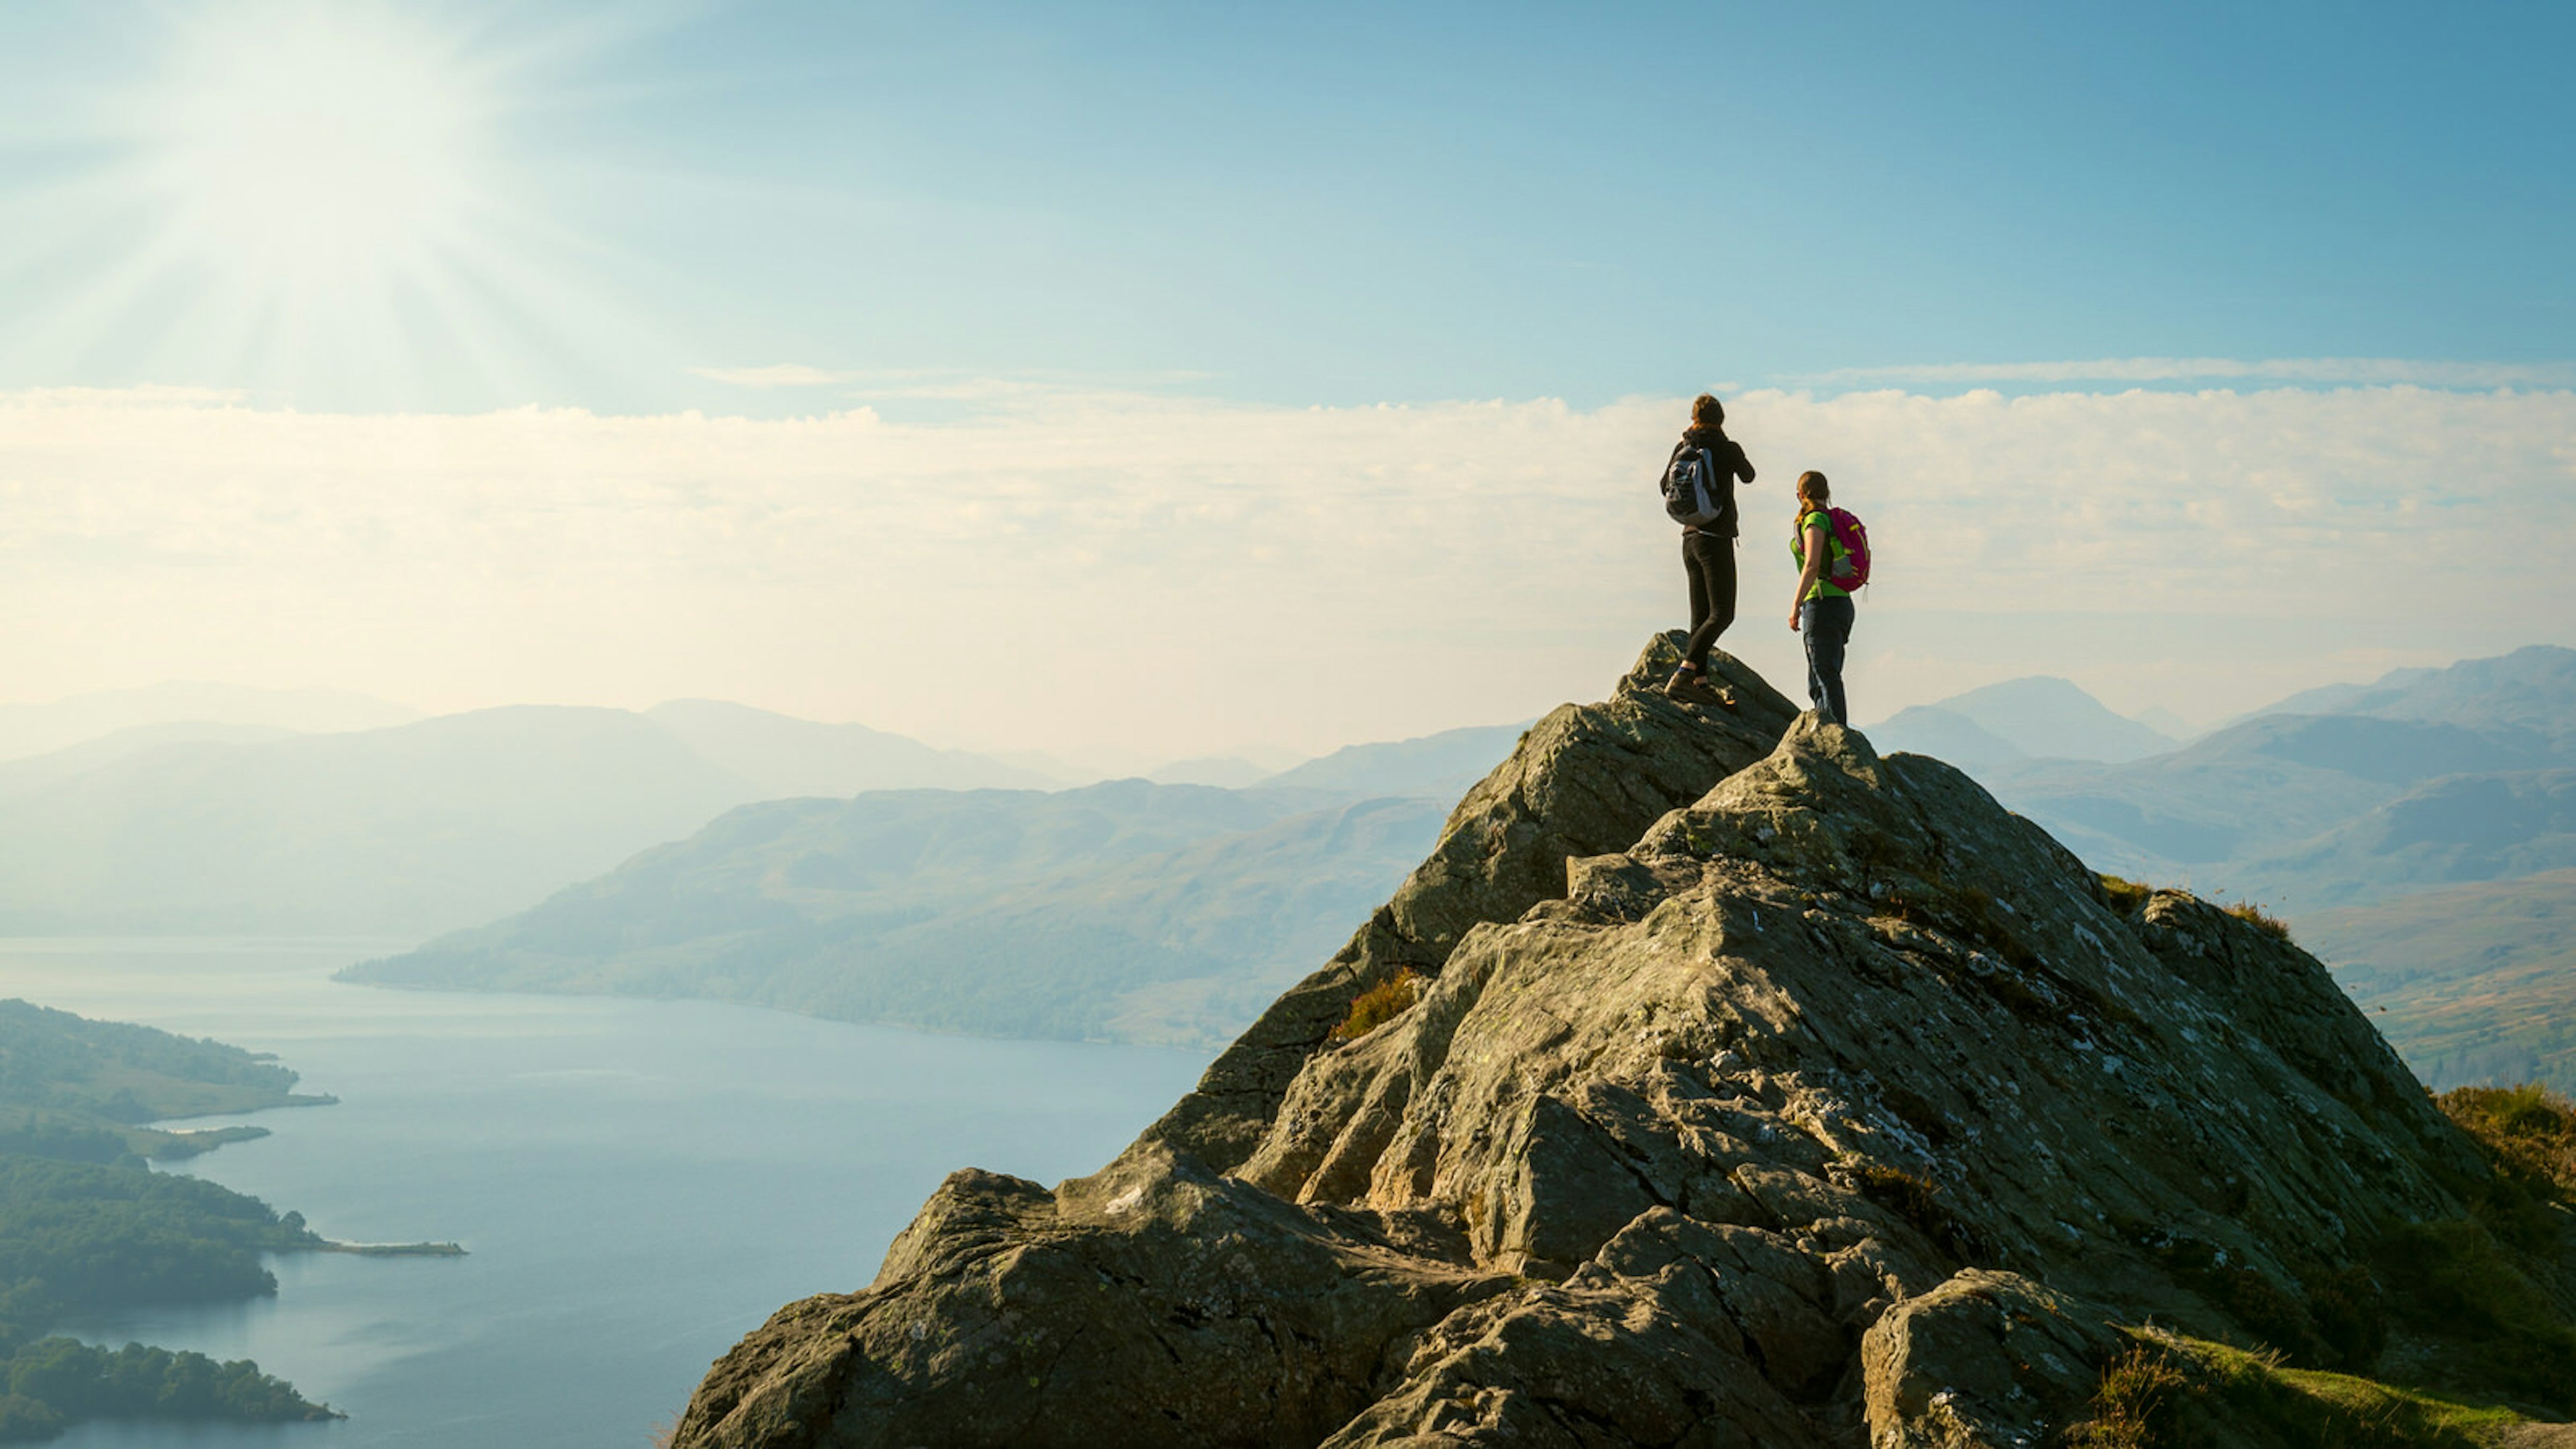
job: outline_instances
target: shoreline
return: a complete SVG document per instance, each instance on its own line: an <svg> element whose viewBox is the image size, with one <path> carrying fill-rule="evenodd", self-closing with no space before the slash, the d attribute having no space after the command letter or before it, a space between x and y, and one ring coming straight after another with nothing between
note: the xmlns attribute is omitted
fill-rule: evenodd
<svg viewBox="0 0 2576 1449"><path fill-rule="evenodd" d="M368 1257L462 1257L468 1255L467 1250L455 1242L365 1243L324 1239L316 1244L286 1251L334 1253Z"/></svg>

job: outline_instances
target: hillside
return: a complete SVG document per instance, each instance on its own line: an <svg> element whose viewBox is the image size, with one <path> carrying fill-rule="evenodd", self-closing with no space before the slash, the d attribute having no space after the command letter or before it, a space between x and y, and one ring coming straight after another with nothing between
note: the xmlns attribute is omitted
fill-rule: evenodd
<svg viewBox="0 0 2576 1449"><path fill-rule="evenodd" d="M1430 843L1444 809L1421 799L1325 805L1301 791L1242 792L1126 780L1071 791L881 792L844 800L782 800L735 809L685 840L647 852L600 879L566 889L516 918L441 938L403 956L352 967L345 980L448 989L610 992L733 1000L839 1018L995 1035L1192 1042L1221 1040L1368 912Z"/></svg>
<svg viewBox="0 0 2576 1449"><path fill-rule="evenodd" d="M710 1370L676 1430L678 1449L806 1444L2035 1446L2087 1415L2134 1344L2216 1364L2232 1342L2265 1395L2314 1396L2290 1367L2384 1377L2563 1414L2576 1399L2576 1239L2565 1208L2527 1196L2435 1107L2317 962L2277 935L2179 892L2116 892L1956 770L1802 717L1735 660L1716 660L1744 706L1707 716L1652 692L1674 657L1659 638L1608 702L1554 712L1456 810L1428 858L1329 964L1281 997L1161 1122L1101 1172L1053 1188L966 1168L943 1184L865 1290L790 1304ZM2240 1398L2198 1400L2209 1444L2286 1443ZM2464 1442L2411 1437L2383 1420L2374 1443Z"/></svg>
<svg viewBox="0 0 2576 1449"><path fill-rule="evenodd" d="M9 999L0 1003L0 1442L41 1441L82 1420L144 1417L262 1424L340 1418L246 1360L218 1364L204 1355L130 1343L112 1351L45 1333L56 1321L132 1305L232 1302L275 1294L278 1283L262 1256L330 1247L296 1215L195 1177L151 1171L142 1156L183 1156L266 1132L237 1126L185 1134L138 1125L171 1117L329 1103L332 1098L295 1094L296 1073L240 1048L128 1024L98 1021Z"/></svg>
<svg viewBox="0 0 2576 1449"><path fill-rule="evenodd" d="M2299 913L2466 881L2508 878L2571 863L2565 775L2576 759L2576 650L2533 648L2437 670L2402 670L2373 685L2316 690L2212 733L2175 752L2121 764L2020 760L1970 766L2001 800L2044 825L2096 867L2141 879L2193 882Z"/></svg>
<svg viewBox="0 0 2576 1449"><path fill-rule="evenodd" d="M165 1129L141 1125L169 1119L331 1103L332 1097L295 1094L296 1073L236 1047L172 1035L146 1027L90 1020L16 1000L0 1000L0 1151L106 1164L131 1156L166 1159L190 1156L226 1142L266 1136L266 1128L236 1125L205 1129Z"/></svg>
<svg viewBox="0 0 2576 1449"><path fill-rule="evenodd" d="M2333 966L2337 979L2426 1083L2438 1091L2463 1084L2539 1081L2576 1093L2576 870L2558 870L2513 880L2424 892L2372 906L2314 913L2299 924L2300 941Z"/></svg>

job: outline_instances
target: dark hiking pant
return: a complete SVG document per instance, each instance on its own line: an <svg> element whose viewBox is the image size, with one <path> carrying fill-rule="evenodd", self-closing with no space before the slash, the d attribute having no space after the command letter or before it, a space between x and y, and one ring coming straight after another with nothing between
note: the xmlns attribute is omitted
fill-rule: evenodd
<svg viewBox="0 0 2576 1449"><path fill-rule="evenodd" d="M1849 725L1842 673L1848 642L1857 615L1853 600L1846 596L1805 600L1801 607L1801 628L1808 660L1810 697L1816 708L1837 724Z"/></svg>
<svg viewBox="0 0 2576 1449"><path fill-rule="evenodd" d="M1694 670L1704 670L1709 653L1719 636L1732 624L1736 610L1737 582L1734 538L1703 533L1686 533L1683 538L1683 555L1689 592L1691 630L1685 650L1685 663Z"/></svg>

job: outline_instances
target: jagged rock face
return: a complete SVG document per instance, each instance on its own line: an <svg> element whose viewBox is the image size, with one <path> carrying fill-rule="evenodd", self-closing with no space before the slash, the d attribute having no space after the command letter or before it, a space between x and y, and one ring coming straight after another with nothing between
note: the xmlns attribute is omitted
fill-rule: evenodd
<svg viewBox="0 0 2576 1449"><path fill-rule="evenodd" d="M1055 1189L968 1171L944 1184L866 1292L791 1305L714 1368L681 1423L679 1445L1334 1444L1968 1445L2021 1443L2088 1386L2112 1315L2219 1334L2248 1301L2265 1304L2267 1336L2335 1333L2307 1290L2403 1221L2459 1213L2451 1188L2485 1169L2313 958L2248 924L2174 892L2118 913L2082 865L1959 773L1927 758L1878 758L1860 736L1788 709L1736 665L1737 712L1687 712L1637 688L1670 664L1661 640L1611 703L1552 714L1457 812L1437 854L1335 963L1288 995L1183 1104L1103 1173ZM1356 990L1402 966L1429 978L1415 1006L1349 1046L1325 1044Z"/></svg>
<svg viewBox="0 0 2576 1449"><path fill-rule="evenodd" d="M1769 753L1798 710L1748 667L1721 651L1711 654L1710 678L1734 692L1734 709L1704 709L1671 701L1657 690L1681 660L1682 633L1654 638L1607 704L1560 707L1529 730L1511 758L1471 791L1454 810L1432 854L1333 960L1284 995L1211 1065L1202 1082L1145 1134L1193 1154L1220 1171L1231 1170L1258 1144L1286 1090L1362 989L1404 970L1436 974L1464 934L1478 924L1513 920L1536 903L1563 895L1567 859L1626 849L1650 823Z"/></svg>

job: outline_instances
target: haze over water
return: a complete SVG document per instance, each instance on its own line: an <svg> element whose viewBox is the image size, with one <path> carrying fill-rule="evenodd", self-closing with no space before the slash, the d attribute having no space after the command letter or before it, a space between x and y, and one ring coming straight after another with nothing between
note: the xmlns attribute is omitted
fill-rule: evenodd
<svg viewBox="0 0 2576 1449"><path fill-rule="evenodd" d="M273 1135L196 1158L182 1169L301 1213L326 1237L352 1241L460 1240L465 1259L386 1259L314 1254L274 1259L279 1295L249 1304L141 1311L71 1326L79 1337L250 1358L352 1416L344 1423L253 1428L112 1421L83 1424L58 1442L72 1449L272 1443L332 1449L504 1443L630 1449L674 1413L709 1362L786 1301L865 1285L890 1241L949 1170L970 1164L1050 1182L1097 1168L1196 1079L1203 1056L1172 1050L941 1037L702 1003L394 992L330 982L330 972L396 942L0 941L0 994L274 1052L338 1106L255 1114Z"/></svg>

